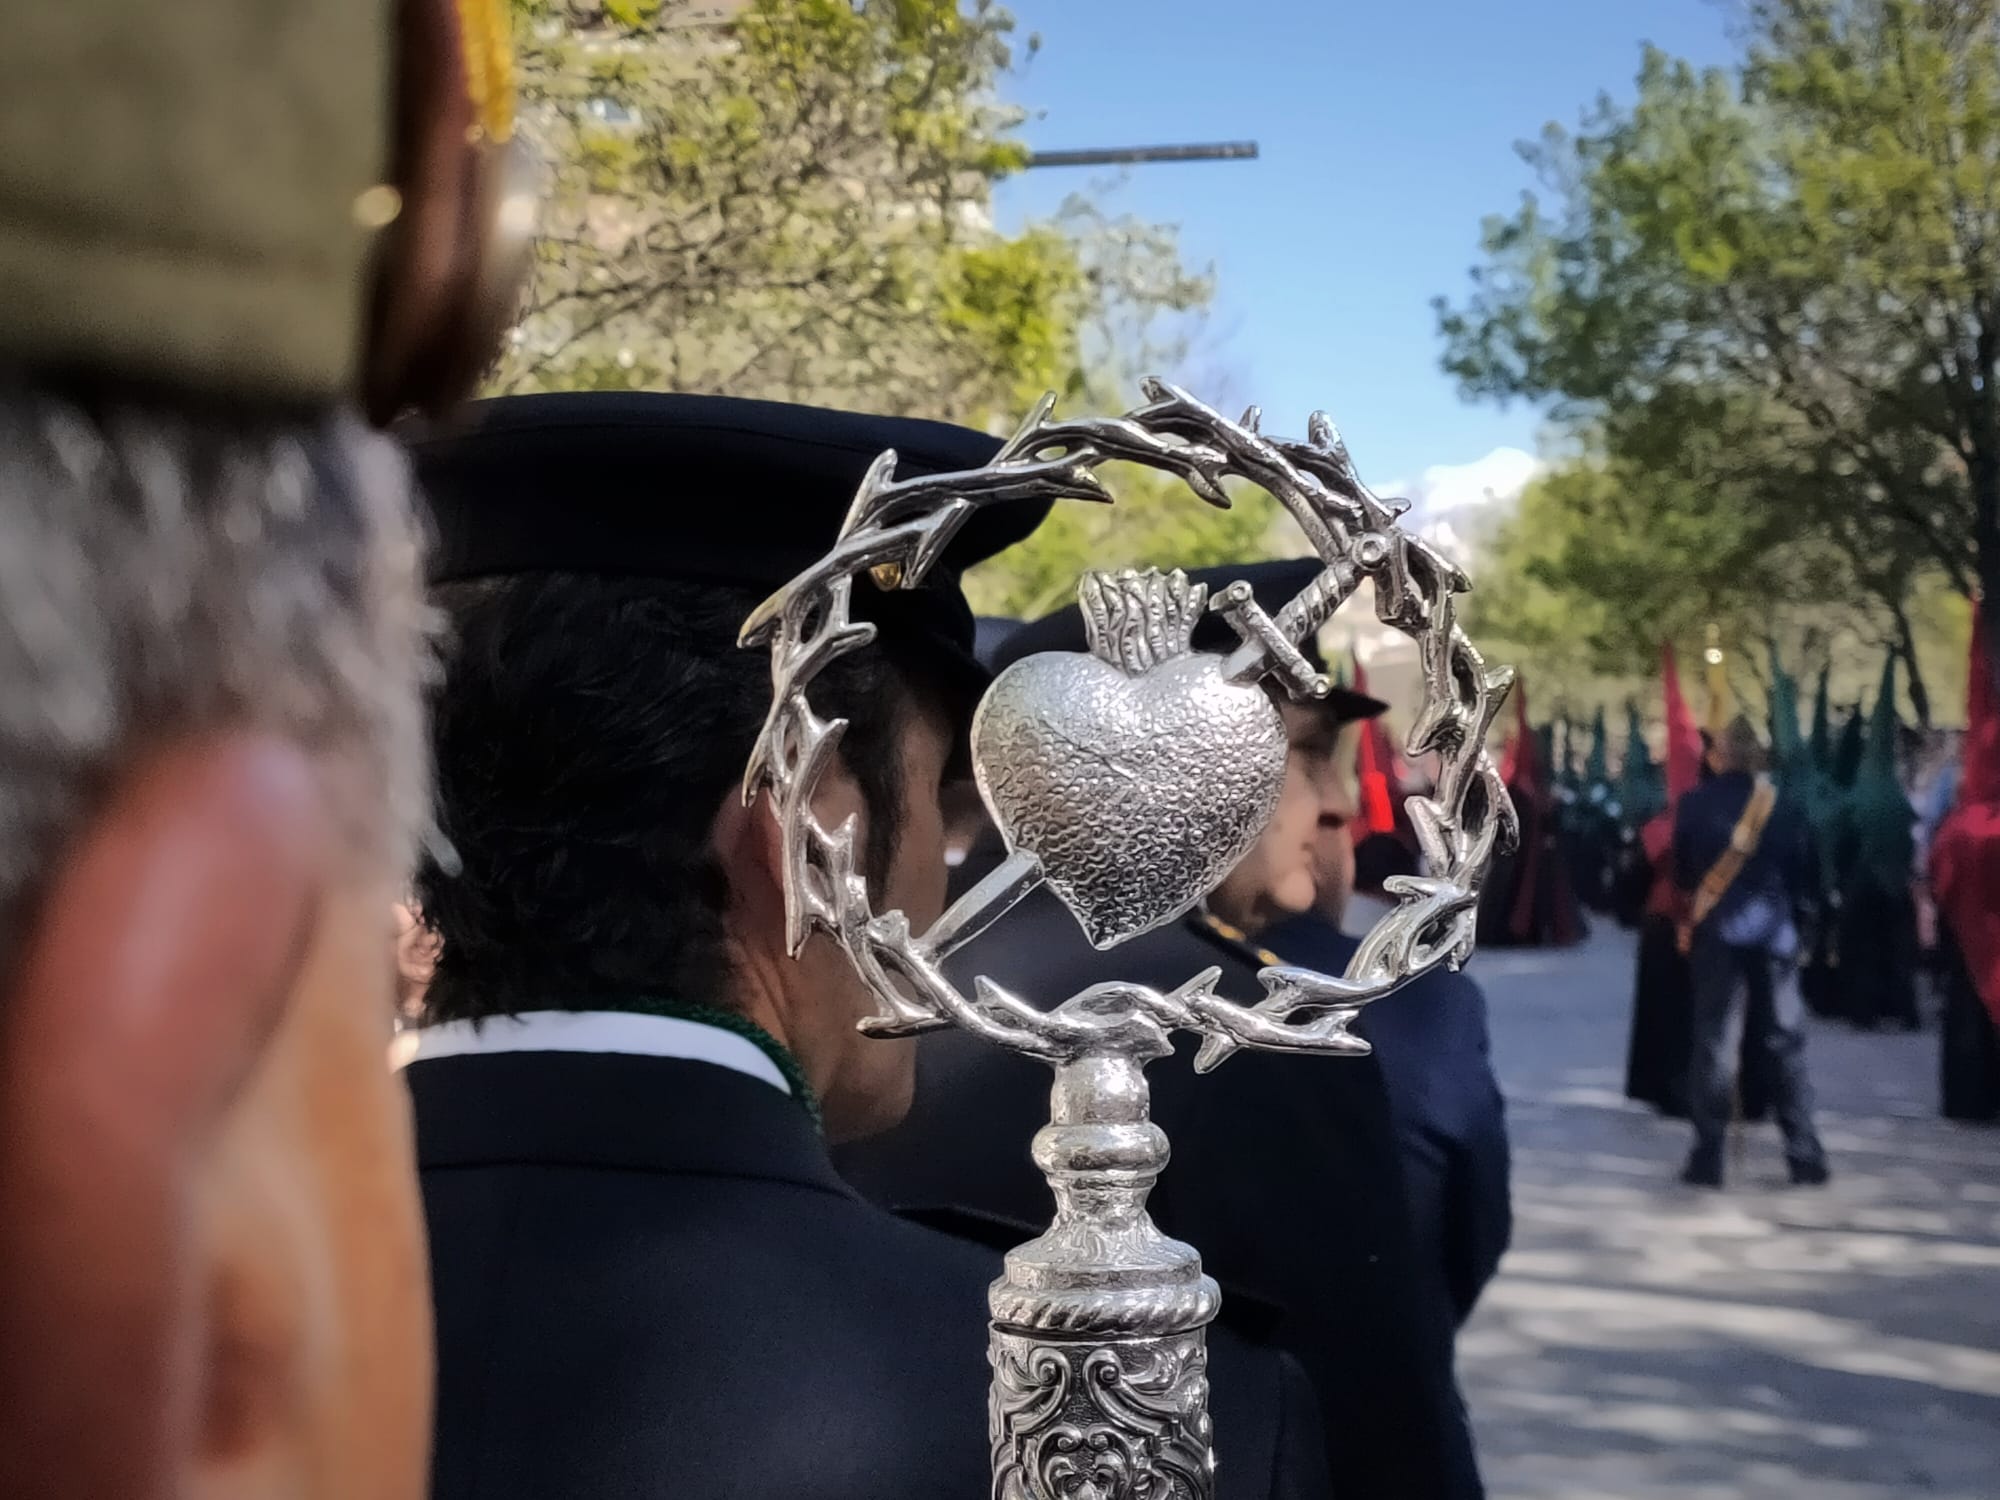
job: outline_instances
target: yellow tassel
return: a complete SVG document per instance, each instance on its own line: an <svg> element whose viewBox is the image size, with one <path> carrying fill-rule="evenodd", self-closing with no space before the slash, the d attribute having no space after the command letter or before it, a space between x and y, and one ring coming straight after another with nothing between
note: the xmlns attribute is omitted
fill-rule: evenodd
<svg viewBox="0 0 2000 1500"><path fill-rule="evenodd" d="M488 138L499 143L512 137L515 120L515 71L507 0L457 0L468 90L479 129Z"/></svg>
<svg viewBox="0 0 2000 1500"><path fill-rule="evenodd" d="M1708 728L1712 738L1719 739L1734 712L1735 707L1725 665L1726 657L1721 645L1720 628L1712 623L1708 628L1707 647L1704 654L1707 671L1708 707Z"/></svg>

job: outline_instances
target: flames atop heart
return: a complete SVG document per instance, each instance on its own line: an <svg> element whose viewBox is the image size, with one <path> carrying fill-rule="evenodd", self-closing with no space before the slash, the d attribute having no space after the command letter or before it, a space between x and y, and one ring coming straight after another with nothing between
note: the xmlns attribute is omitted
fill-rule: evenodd
<svg viewBox="0 0 2000 1500"><path fill-rule="evenodd" d="M1144 572L1086 573L1079 585L1078 596L1089 647L1094 656L1135 676L1160 662L1190 653L1192 632L1204 613L1208 592L1206 585L1192 584L1181 570L1163 573L1154 568Z"/></svg>

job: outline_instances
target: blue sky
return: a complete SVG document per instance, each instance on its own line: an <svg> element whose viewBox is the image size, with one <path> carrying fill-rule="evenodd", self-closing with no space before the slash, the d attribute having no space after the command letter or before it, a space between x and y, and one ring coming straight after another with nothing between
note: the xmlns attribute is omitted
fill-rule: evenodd
<svg viewBox="0 0 2000 1500"><path fill-rule="evenodd" d="M1709 0L1166 0L1007 0L1023 34L1040 33L1042 49L1013 82L1009 94L1039 114L1024 130L1030 145L1051 148L1256 139L1259 161L1133 168L1112 197L1112 206L1180 226L1188 259L1214 263L1219 282L1208 361L1227 372L1231 398L1259 402L1269 430L1302 434L1307 411L1322 406L1343 429L1365 479L1449 504L1447 491L1518 483L1524 461L1493 450L1535 448L1536 413L1463 404L1441 369L1431 297L1463 295L1483 215L1510 209L1531 178L1512 148L1551 118L1570 125L1601 89L1629 98L1644 40L1704 64L1727 61L1726 12ZM1003 224L1052 211L1066 194L1102 179L1090 169L1037 170L1003 185L997 207Z"/></svg>

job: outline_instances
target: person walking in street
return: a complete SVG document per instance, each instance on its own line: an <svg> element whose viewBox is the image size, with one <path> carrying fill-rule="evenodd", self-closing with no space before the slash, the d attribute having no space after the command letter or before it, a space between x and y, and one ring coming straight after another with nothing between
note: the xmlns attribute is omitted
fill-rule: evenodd
<svg viewBox="0 0 2000 1500"><path fill-rule="evenodd" d="M1805 1061L1802 1005L1794 972L1800 943L1795 912L1812 870L1812 837L1798 809L1763 775L1765 752L1750 721L1740 716L1727 725L1711 753L1716 774L1681 797L1673 840L1677 882L1691 899L1682 939L1690 964L1693 1020L1689 1091L1695 1142L1681 1179L1694 1186L1721 1187L1725 1133L1732 1113L1733 1069L1743 1028L1749 1027L1768 1057L1770 1078L1792 1182L1816 1186L1829 1180L1825 1154L1812 1122L1812 1092Z"/></svg>

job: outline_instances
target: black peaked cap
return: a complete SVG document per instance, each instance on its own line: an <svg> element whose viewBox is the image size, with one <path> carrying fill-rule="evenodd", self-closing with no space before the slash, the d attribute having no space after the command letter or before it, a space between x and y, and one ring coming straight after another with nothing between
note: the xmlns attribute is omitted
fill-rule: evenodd
<svg viewBox="0 0 2000 1500"><path fill-rule="evenodd" d="M1224 565L1186 571L1190 582L1208 586L1211 598L1236 580L1250 584L1255 604L1273 616L1310 584L1325 566L1315 558ZM1088 649L1081 607L1073 604L1011 632L988 665L995 674L1027 656L1047 652L1081 652ZM1337 685L1321 702L1343 721L1372 718L1386 711L1385 702ZM1192 641L1199 651L1226 651L1238 644L1240 638L1221 615L1207 613L1194 631ZM1317 667L1324 667L1312 642L1306 641L1300 650Z"/></svg>
<svg viewBox="0 0 2000 1500"><path fill-rule="evenodd" d="M404 435L434 520L433 583L555 571L693 581L773 592L827 552L871 463L893 448L898 479L978 467L995 457L1002 440L952 424L723 397L619 391L513 395L473 403L449 425L408 428ZM855 613L914 645L934 645L956 666L983 676L974 659L974 619L959 586L963 570L1029 535L1046 515L1049 502L1005 502L981 507L971 515L918 589L881 591L864 576L854 588Z"/></svg>

